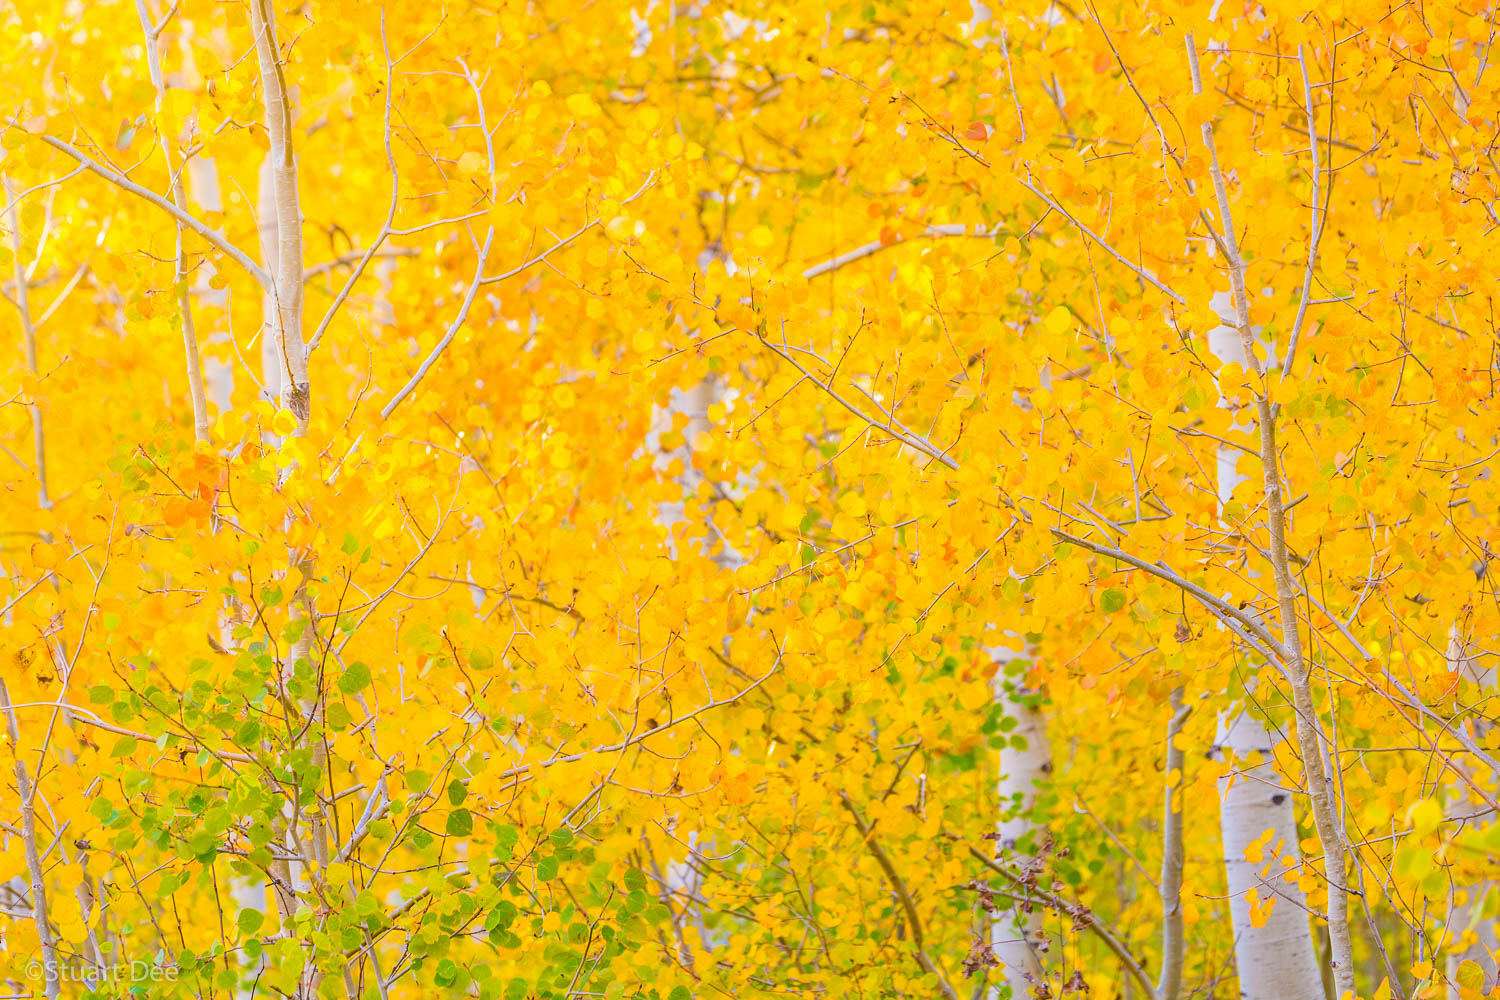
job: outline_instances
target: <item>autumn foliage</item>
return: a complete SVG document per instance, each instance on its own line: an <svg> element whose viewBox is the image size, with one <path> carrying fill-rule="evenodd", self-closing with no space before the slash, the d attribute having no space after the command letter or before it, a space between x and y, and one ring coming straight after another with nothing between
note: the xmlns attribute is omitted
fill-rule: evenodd
<svg viewBox="0 0 1500 1000"><path fill-rule="evenodd" d="M384 3L349 0L21 0L3 7L0 412L0 994L74 997L971 997L1477 998L1493 988L1500 889L1495 686L1496 384L1500 80L1489 0L925 3Z"/></svg>

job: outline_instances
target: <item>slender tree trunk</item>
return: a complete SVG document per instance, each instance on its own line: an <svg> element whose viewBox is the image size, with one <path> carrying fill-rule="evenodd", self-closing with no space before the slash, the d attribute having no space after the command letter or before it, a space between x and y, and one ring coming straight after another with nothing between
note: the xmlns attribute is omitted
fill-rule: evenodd
<svg viewBox="0 0 1500 1000"><path fill-rule="evenodd" d="M1300 856L1293 799L1271 766L1272 736L1254 719L1237 711L1220 715L1218 746L1240 754L1256 750L1264 753L1264 760L1251 771L1221 783L1221 825L1241 1000L1323 1000L1321 967L1311 941L1304 896L1298 887L1280 882L1280 871L1272 871L1272 883L1279 894L1272 913L1263 926L1254 928L1246 895L1253 888L1264 898L1273 890L1260 883L1257 866L1245 860L1245 848L1269 829L1274 831L1272 845L1284 842L1289 852ZM1249 354L1235 322L1235 302L1230 294L1217 293L1211 303L1222 324L1208 333L1209 350L1222 364L1235 363L1248 368ZM1220 508L1231 499L1235 487L1248 478L1235 470L1241 450L1221 445L1217 452L1217 489ZM1240 423L1235 429L1245 431L1252 427ZM1260 669L1270 669L1262 660Z"/></svg>
<svg viewBox="0 0 1500 1000"><path fill-rule="evenodd" d="M1181 688L1172 691L1170 699L1174 712L1167 729L1165 764L1163 831L1163 861L1160 887L1162 907L1162 967L1157 990L1157 1000L1180 1000L1185 949L1181 892L1185 859L1182 805L1175 795L1184 778L1185 753L1177 744L1182 727L1192 709L1181 702Z"/></svg>
<svg viewBox="0 0 1500 1000"><path fill-rule="evenodd" d="M1283 500L1275 412L1270 401L1267 369L1256 356L1244 262L1240 254L1227 189L1216 151L1213 122L1202 124L1202 139L1209 158L1208 168L1218 207L1219 232L1212 234L1228 272L1245 370L1259 376L1260 384L1253 389L1260 444L1260 457L1269 549L1280 620L1284 671L1292 693L1296 732L1314 823L1324 855L1330 949L1336 990L1340 998L1354 992L1354 964L1348 917L1347 847L1339 819L1331 772L1339 766L1335 749L1327 766L1323 752L1330 746L1311 688L1312 667L1303 655L1298 614L1296 584L1291 575L1286 544L1287 519ZM1203 90L1195 42L1191 34L1185 38L1195 96Z"/></svg>
<svg viewBox="0 0 1500 1000"><path fill-rule="evenodd" d="M233 361L234 346L229 328L229 293L227 288L214 288L211 283L217 271L211 261L203 259L197 268L191 289L192 296L207 308L208 326L203 342L212 347L211 355L202 359L203 383L208 402L221 414L232 411L235 380ZM221 218L223 213L222 191L217 164L212 157L197 155L188 159L186 165L188 194L209 218ZM179 45L184 84L189 86L198 76L191 43L183 43ZM191 125L198 132L196 116Z"/></svg>
<svg viewBox="0 0 1500 1000"><path fill-rule="evenodd" d="M710 376L687 391L674 391L668 405L653 414L653 429L659 443L661 433L673 430L681 422L685 443L677 449L659 449L656 459L659 468L668 468L674 460L683 462L683 470L676 478L682 489L682 497L658 504L657 520L668 532L687 521L686 505L696 494L705 477L692 465L692 441L697 434L708 429L707 411L718 399L718 387ZM688 855L680 861L669 862L659 878L665 902L671 912L674 939L683 966L692 971L695 963L687 940L690 925L694 928L703 948L710 949L713 943L703 918L701 901L703 897L706 867L700 853L701 845L697 831L676 827L670 833L688 845ZM712 552L716 539L716 529L710 516L705 518L704 554ZM683 553L671 539L669 551L675 559ZM718 558L733 554L722 547Z"/></svg>
<svg viewBox="0 0 1500 1000"><path fill-rule="evenodd" d="M1447 934L1446 971L1450 981L1455 980L1461 964L1473 961L1485 975L1485 991L1494 990L1499 977L1494 953L1500 949L1496 918L1500 908L1500 880L1480 879L1457 888L1465 898L1451 909ZM1446 658L1450 672L1476 684L1487 693L1495 688L1496 673L1493 668L1482 667L1478 658L1471 655L1460 626L1456 624L1450 629ZM1456 778L1450 784L1449 816L1469 816L1482 809L1481 804L1472 798L1467 783ZM1475 740L1483 741L1493 726L1486 719L1476 716L1473 723ZM1461 1000L1457 987L1450 987L1449 1000ZM1469 768L1460 756L1456 761L1456 767ZM1478 777L1471 768L1470 777Z"/></svg>
<svg viewBox="0 0 1500 1000"><path fill-rule="evenodd" d="M297 417L297 436L305 435L310 414L310 386L306 347L302 338L303 260L297 166L292 140L292 102L282 68L269 0L248 0L262 87L270 148L265 169L269 171L271 193L276 209L276 262L266 260L275 307L272 331L275 351L280 364L279 403Z"/></svg>
<svg viewBox="0 0 1500 1000"><path fill-rule="evenodd" d="M275 175L271 154L267 154L258 170L257 225L262 265L267 274L276 275L279 269L279 220L278 205L275 193ZM262 291L262 325L258 340L261 365L261 398L273 402L278 398L283 378L283 367L277 347L277 327L279 312L274 288L267 286Z"/></svg>
<svg viewBox="0 0 1500 1000"><path fill-rule="evenodd" d="M10 206L8 224L13 255L14 293L20 319L24 353L28 373L34 377L39 374L37 342L30 309L28 279L22 256L23 242L20 225L20 215L15 188L6 177L0 185ZM51 508L48 490L45 439L42 411L34 401L27 406L33 433L35 469L38 483L38 505L43 511Z"/></svg>
<svg viewBox="0 0 1500 1000"><path fill-rule="evenodd" d="M1237 762L1259 753L1259 762L1241 767L1220 782L1222 836L1241 1000L1324 1000L1320 966L1313 946L1303 894L1296 886L1282 881L1283 866L1272 858L1271 849L1279 849L1281 856L1301 859L1291 791L1283 785L1272 764L1272 737L1259 722L1240 712L1232 711L1220 715L1217 749L1233 751ZM1275 895L1275 906L1263 920L1252 919L1248 895L1253 890L1262 900ZM1272 832L1264 861L1247 861L1245 852L1251 843L1262 842L1266 831ZM1269 861L1271 870L1264 882L1259 875Z"/></svg>
<svg viewBox="0 0 1500 1000"><path fill-rule="evenodd" d="M265 259L274 310L266 316L279 369L278 402L297 419L292 437L306 436L311 414L311 389L306 346L302 338L303 256L297 163L292 140L293 122L292 100L282 67L270 0L248 0L264 102L269 149L262 175L262 195L266 194L268 172L270 200L275 204L275 260ZM325 867L330 855L322 800L314 795L305 837L300 835L297 805L293 801L284 838L288 852L301 860L284 864L280 874L286 886L277 886L284 918L297 909L296 895L308 890L310 869ZM311 670L316 618L308 582L315 576L315 558L311 551L298 551L289 572L299 577L292 599L293 627L301 626L281 666L284 683L299 670ZM316 730L322 718L322 691L299 704L303 731ZM307 780L316 783L327 766L326 745L315 735ZM298 1000L308 1000L318 994L321 974L315 966L305 970L297 989ZM262 250L268 250L266 222L262 219Z"/></svg>
<svg viewBox="0 0 1500 1000"><path fill-rule="evenodd" d="M176 244L174 262L174 285L177 289L184 342L188 387L192 406L195 440L201 443L209 441L212 426L208 416L206 395L204 390L199 347L193 321L185 255L185 230L179 221L176 228ZM160 119L166 93L158 46L158 35L144 0L136 0L136 8L143 32L148 70L156 95L155 104L158 115L158 138L168 170L171 201L180 209L186 209L187 205L181 172L173 161L172 148L175 137L159 133L162 123Z"/></svg>
<svg viewBox="0 0 1500 1000"><path fill-rule="evenodd" d="M1040 787L1051 778L1052 764L1044 716L1036 709L1003 689L1004 669L997 671L994 683L994 698L1004 703L1006 714L1018 723L1009 735L1023 746L1010 745L999 752L998 798L1001 816L996 828L998 845L1023 872L1041 845L1034 841L1040 833L1031 814ZM1031 995L1032 988L1044 979L1043 955L1050 945L1044 924L1045 910L1039 904L1004 912L990 923L991 950L1004 967L999 972L1016 1000ZM988 651L1000 666L1030 653L998 648Z"/></svg>
<svg viewBox="0 0 1500 1000"><path fill-rule="evenodd" d="M49 920L45 876L38 844L35 816L35 788L30 779L23 757L18 725L5 682L0 679L0 711L4 711L10 743L15 755L14 769L20 801L21 835L28 873L33 918L42 953L44 990L48 1000L56 1000L61 992L58 958Z"/></svg>
<svg viewBox="0 0 1500 1000"><path fill-rule="evenodd" d="M235 380L233 363L226 358L234 351L227 325L229 314L228 289L214 289L210 284L216 272L212 264L204 260L191 293L206 306L212 319L212 329L205 337L205 343L213 345L215 354L223 354L224 358L212 356L204 358L202 364L203 380L207 399L221 415L232 410ZM192 195L207 214L222 215L223 207L217 164L212 158L195 157L188 162L188 178Z"/></svg>

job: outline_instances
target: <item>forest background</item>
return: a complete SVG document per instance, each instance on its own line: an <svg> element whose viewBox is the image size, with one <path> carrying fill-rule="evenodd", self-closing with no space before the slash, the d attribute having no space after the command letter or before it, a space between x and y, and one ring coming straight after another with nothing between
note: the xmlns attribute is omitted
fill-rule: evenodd
<svg viewBox="0 0 1500 1000"><path fill-rule="evenodd" d="M465 2L13 0L1 7L0 598L0 991L13 996L638 998L769 997L1472 998L1493 990L1500 890L1495 709L1496 357L1497 11L1487 0L933 3Z"/></svg>

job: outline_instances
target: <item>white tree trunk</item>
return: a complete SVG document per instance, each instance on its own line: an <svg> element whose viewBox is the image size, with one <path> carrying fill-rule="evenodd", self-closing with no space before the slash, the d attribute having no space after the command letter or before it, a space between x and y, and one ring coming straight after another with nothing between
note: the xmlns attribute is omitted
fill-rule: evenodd
<svg viewBox="0 0 1500 1000"><path fill-rule="evenodd" d="M685 464L677 480L682 489L682 498L658 503L657 520L668 532L687 521L686 506L705 478L692 464L692 442L695 436L708 428L707 410L718 398L717 386L711 376L688 390L673 389L668 406L653 412L652 437L658 442L662 433L673 429L680 414L688 419L682 431L687 443L676 449L661 449L658 443L654 461L658 469L666 469L676 457ZM687 844L689 852L686 858L668 863L660 878L662 893L671 911L674 937L682 965L691 970L694 964L687 938L689 927L694 927L703 947L708 950L713 945L703 918L702 905L706 867L700 856L702 846L697 832L674 824L669 830L673 837ZM711 517L706 519L705 551L711 551L716 533ZM681 556L675 539L668 538L669 553L674 559Z"/></svg>
<svg viewBox="0 0 1500 1000"><path fill-rule="evenodd" d="M1244 762L1251 753L1261 754L1256 764L1242 764L1220 783L1222 836L1241 1000L1324 1000L1321 969L1314 948L1302 891L1280 878L1285 869L1271 851L1300 860L1300 850L1291 791L1284 786L1272 765L1273 738L1260 723L1239 711L1229 711L1220 715L1217 748L1233 751L1237 762ZM1248 895L1253 889L1261 899L1275 896L1274 908L1259 927L1254 926ZM1263 840L1267 831L1273 832L1263 860L1255 863L1245 859L1248 845ZM1259 875L1269 862L1271 870L1264 882Z"/></svg>
<svg viewBox="0 0 1500 1000"><path fill-rule="evenodd" d="M1269 829L1276 831L1271 844L1285 843L1285 853L1300 856L1292 794L1281 784L1270 763L1273 738L1260 723L1240 712L1228 712L1220 715L1218 746L1238 753L1261 750L1266 758L1251 771L1221 783L1221 824L1235 941L1235 950L1242 1000L1323 1000L1321 971L1311 939L1304 897L1299 887L1280 882L1280 865L1272 873L1272 888L1260 884L1259 867L1244 860L1245 847ZM1233 296L1223 292L1215 294L1211 303L1222 324L1208 332L1209 348L1220 363L1250 364L1236 326ZM1241 450L1221 445L1217 452L1217 489L1220 508L1229 501L1237 484L1251 479L1235 469ZM1274 890L1279 896L1264 927L1252 928L1247 893L1256 888L1262 898ZM1252 429L1253 425L1237 425L1238 431Z"/></svg>
<svg viewBox="0 0 1500 1000"><path fill-rule="evenodd" d="M201 264L191 293L206 307L210 330L204 336L204 343L214 348L202 362L203 379L208 400L220 414L229 412L233 407L234 369L229 357L234 352L228 325L229 310L228 289L214 289L209 283L217 273L211 262L205 260ZM189 160L187 171L190 193L205 213L221 216L223 211L222 195L216 162L211 158L195 157Z"/></svg>
<svg viewBox="0 0 1500 1000"><path fill-rule="evenodd" d="M275 195L275 178L271 154L267 154L261 164L258 175L257 210L257 225L262 266L268 275L276 275L279 269L278 207ZM261 398L272 402L276 400L282 380L282 366L277 349L276 318L278 314L277 301L273 288L267 287L262 292L262 325L258 340L261 365Z"/></svg>
<svg viewBox="0 0 1500 1000"><path fill-rule="evenodd" d="M1496 920L1500 907L1500 880L1483 879L1456 889L1463 894L1463 901L1453 907L1448 920L1446 948L1446 971L1450 982L1456 979L1460 965L1474 961L1484 973L1485 982L1482 992L1493 990L1499 977L1494 952L1500 949ZM1494 689L1497 672L1491 667L1484 667L1469 649L1460 626L1456 624L1450 630L1446 657L1450 671L1477 685L1487 693ZM1456 775L1451 782L1447 812L1450 817L1470 816L1483 810L1483 803L1473 796L1467 783ZM1491 725L1476 718L1474 737L1481 740L1489 733ZM1478 778L1480 769L1468 766L1461 755L1455 761L1456 766L1465 769L1471 778ZM1450 987L1449 1000L1461 1000L1457 987Z"/></svg>
<svg viewBox="0 0 1500 1000"><path fill-rule="evenodd" d="M1031 813L1040 786L1051 778L1052 764L1044 717L1038 711L1015 699L1002 686L1005 679L1003 665L1030 653L994 647L988 651L1001 668L995 675L993 691L995 699L1004 703L1006 714L1018 723L1009 735L1025 739L1024 749L1008 746L999 752L998 798L1001 818L995 827L1002 859L1022 870L1041 845L1035 841L1039 835ZM1028 911L1018 909L1006 910L990 923L990 947L1001 964L1000 980L1009 986L1014 1000L1032 995L1032 988L1043 980L1044 968L1043 956L1050 944L1044 926L1045 911L1038 902Z"/></svg>
<svg viewBox="0 0 1500 1000"><path fill-rule="evenodd" d="M307 353L302 337L303 264L300 205L296 159L291 137L293 118L292 99L283 74L269 0L250 0L251 20L262 88L269 147L261 178L261 205L265 208L268 173L271 200L275 205L275 263L266 255L266 221L261 222L262 249L267 272L271 277L271 297L274 304L271 344L279 361L280 379L277 388L280 406L292 412L298 420L297 435L305 433L310 414L310 388Z"/></svg>
<svg viewBox="0 0 1500 1000"><path fill-rule="evenodd" d="M4 713L8 737L15 757L14 771L16 779L21 823L20 835L29 877L29 899L42 955L41 976L47 1000L56 1000L61 994L60 968L49 918L45 876L35 821L35 789L24 761L18 726L5 683L0 678L0 712Z"/></svg>
<svg viewBox="0 0 1500 1000"><path fill-rule="evenodd" d="M22 252L23 247L18 192L7 177L0 180L0 188L10 208L6 221L10 234L10 241L13 257L15 302L19 315L27 370L33 377L39 373L37 343L29 303L29 284ZM51 509L47 483L47 470L44 425L41 407L34 402L27 406L33 433L33 445L37 483L38 507L43 510Z"/></svg>

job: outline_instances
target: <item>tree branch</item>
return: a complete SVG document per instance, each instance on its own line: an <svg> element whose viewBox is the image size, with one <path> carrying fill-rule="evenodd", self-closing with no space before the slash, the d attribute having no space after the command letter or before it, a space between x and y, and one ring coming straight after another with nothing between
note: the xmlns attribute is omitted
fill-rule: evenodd
<svg viewBox="0 0 1500 1000"><path fill-rule="evenodd" d="M156 193L132 181L124 175L101 164L66 141L47 135L38 136L43 142L73 158L89 170L125 191L151 203L169 214L186 228L192 231L243 268L247 273L263 286L269 284L271 277L242 251L204 223Z"/></svg>
<svg viewBox="0 0 1500 1000"><path fill-rule="evenodd" d="M1143 968L1120 939L1090 912L1088 916L1087 928L1093 932L1117 958L1124 967L1143 989L1150 1000L1156 998L1156 989ZM1017 875L987 856L966 841L965 846L971 856L1016 885L1021 885L1022 881ZM1025 891L1031 895L1041 898L1060 911L1071 911L1075 907L1064 899L1032 885L1025 885Z"/></svg>
<svg viewBox="0 0 1500 1000"><path fill-rule="evenodd" d="M1184 751L1175 744L1192 709L1181 702L1182 691L1180 687L1172 691L1170 698L1174 713L1167 727L1164 792L1163 857L1160 891L1163 915L1162 934L1162 965L1156 1000L1178 1000L1181 994L1185 951L1181 892L1184 864L1183 819L1181 802L1174 802L1174 792L1183 782Z"/></svg>
<svg viewBox="0 0 1500 1000"><path fill-rule="evenodd" d="M838 798L851 815L866 846L882 870L903 907L911 933L917 961L924 971L935 977L944 996L950 1000L959 1000L956 991L925 950L925 940L921 921L912 898L904 882L886 854L874 837L872 828L866 824L847 795L841 791Z"/></svg>
<svg viewBox="0 0 1500 1000"><path fill-rule="evenodd" d="M20 799L21 833L30 881L32 914L41 948L45 991L48 1000L56 1000L60 995L60 970L49 920L44 872L38 847L35 820L35 786L31 783L21 752L18 726L5 682L0 678L0 709L5 712L8 734L15 753L15 772Z"/></svg>

